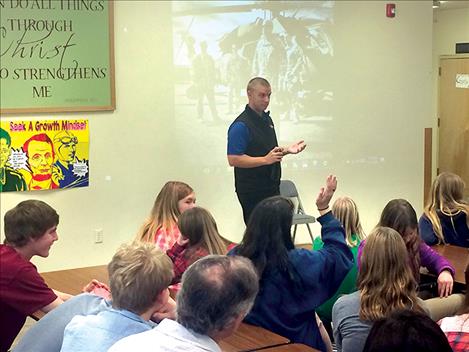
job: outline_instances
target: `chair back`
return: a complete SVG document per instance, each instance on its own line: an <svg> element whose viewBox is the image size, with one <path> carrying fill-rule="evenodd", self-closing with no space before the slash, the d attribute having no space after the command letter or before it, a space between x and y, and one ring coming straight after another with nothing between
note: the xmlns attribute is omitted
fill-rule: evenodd
<svg viewBox="0 0 469 352"><path fill-rule="evenodd" d="M297 189L294 183L290 180L281 180L280 185L280 195L284 197L288 198L292 200L294 204L294 211L292 223L294 227L293 236L293 242L295 241L296 231L298 224L306 224L312 243L314 240L313 235L309 224L314 223L315 219L313 216L306 214L304 209Z"/></svg>
<svg viewBox="0 0 469 352"><path fill-rule="evenodd" d="M288 180L281 180L280 185L280 195L284 197L293 198L298 197L298 193L297 189L295 185L292 181Z"/></svg>

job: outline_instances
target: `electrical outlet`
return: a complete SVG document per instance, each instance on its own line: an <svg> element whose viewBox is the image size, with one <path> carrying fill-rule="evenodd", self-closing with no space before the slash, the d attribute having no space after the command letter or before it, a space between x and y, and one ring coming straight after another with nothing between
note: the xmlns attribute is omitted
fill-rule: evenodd
<svg viewBox="0 0 469 352"><path fill-rule="evenodd" d="M95 229L95 243L103 243L104 238L103 229L99 228L101 229Z"/></svg>

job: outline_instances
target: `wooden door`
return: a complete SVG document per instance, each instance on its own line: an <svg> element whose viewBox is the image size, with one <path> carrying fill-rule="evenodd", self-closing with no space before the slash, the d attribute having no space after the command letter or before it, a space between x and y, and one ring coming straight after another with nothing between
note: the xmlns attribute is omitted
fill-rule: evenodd
<svg viewBox="0 0 469 352"><path fill-rule="evenodd" d="M465 55L462 57L440 58L440 65L439 88L439 137L438 160L438 173L447 171L460 175L466 183L465 196L469 198L469 88L466 84L469 80L469 56Z"/></svg>

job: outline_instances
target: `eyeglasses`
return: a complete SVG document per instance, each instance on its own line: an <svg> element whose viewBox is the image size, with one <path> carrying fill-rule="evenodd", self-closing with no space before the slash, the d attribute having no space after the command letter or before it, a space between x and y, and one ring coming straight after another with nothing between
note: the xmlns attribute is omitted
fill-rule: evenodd
<svg viewBox="0 0 469 352"><path fill-rule="evenodd" d="M54 139L54 142L59 142L65 145L74 144L78 144L78 140L76 136L72 137L65 136L60 138Z"/></svg>

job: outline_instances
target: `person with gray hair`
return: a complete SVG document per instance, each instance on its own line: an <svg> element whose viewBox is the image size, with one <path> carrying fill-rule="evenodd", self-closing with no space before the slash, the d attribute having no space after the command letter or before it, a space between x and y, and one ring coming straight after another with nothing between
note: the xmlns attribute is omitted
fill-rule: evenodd
<svg viewBox="0 0 469 352"><path fill-rule="evenodd" d="M119 341L109 349L109 352L138 351L210 351L217 352L221 351L218 342L234 333L243 319L251 308L258 291L258 277L254 267L249 259L237 256L230 257L218 255L210 255L199 260L189 267L182 277L182 288L177 297L177 316L176 321L165 319L155 329L127 337Z"/></svg>

